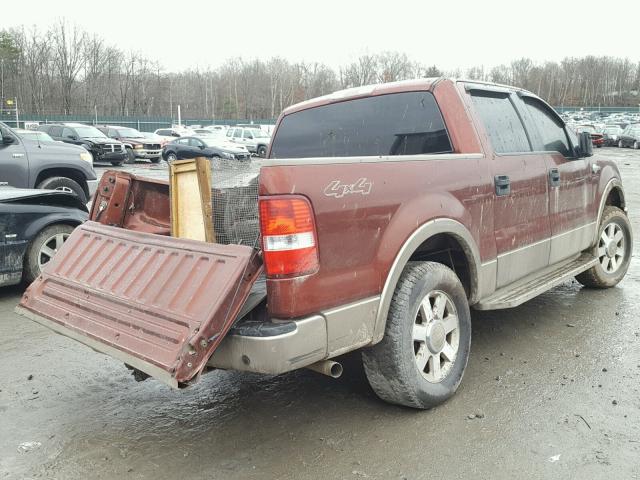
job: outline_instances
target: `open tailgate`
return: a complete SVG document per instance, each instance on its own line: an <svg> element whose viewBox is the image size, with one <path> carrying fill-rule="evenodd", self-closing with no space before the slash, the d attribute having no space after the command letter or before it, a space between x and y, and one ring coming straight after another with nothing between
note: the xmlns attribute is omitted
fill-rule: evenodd
<svg viewBox="0 0 640 480"><path fill-rule="evenodd" d="M202 372L209 358L232 325L262 268L260 256L248 246L214 244L138 232L87 222L75 230L43 272L27 289L16 311L60 333L116 358L174 387L190 381Z"/></svg>

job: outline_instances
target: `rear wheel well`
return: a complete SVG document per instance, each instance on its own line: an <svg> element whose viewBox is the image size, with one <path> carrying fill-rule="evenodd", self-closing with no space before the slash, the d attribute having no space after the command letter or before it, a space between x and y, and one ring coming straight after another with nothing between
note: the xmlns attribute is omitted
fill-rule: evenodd
<svg viewBox="0 0 640 480"><path fill-rule="evenodd" d="M608 194L604 205L610 206L614 206L624 210L625 204L624 197L622 191L618 188L614 186Z"/></svg>
<svg viewBox="0 0 640 480"><path fill-rule="evenodd" d="M421 244L411 256L409 261L429 261L444 264L453 270L460 280L464 288L467 298L470 298L473 292L473 280L472 266L468 256L470 253L464 247L462 242L453 235L445 233L433 235Z"/></svg>
<svg viewBox="0 0 640 480"><path fill-rule="evenodd" d="M88 199L90 195L86 179L83 173L77 170L66 168L54 168L41 171L38 175L34 187L36 187L45 180L52 177L64 177L72 179L80 185Z"/></svg>

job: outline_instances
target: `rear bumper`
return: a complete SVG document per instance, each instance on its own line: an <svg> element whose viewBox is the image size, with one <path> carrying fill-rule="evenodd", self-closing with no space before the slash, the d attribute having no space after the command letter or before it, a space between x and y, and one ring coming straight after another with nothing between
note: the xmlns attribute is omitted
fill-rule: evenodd
<svg viewBox="0 0 640 480"><path fill-rule="evenodd" d="M253 336L229 335L225 338L209 360L207 365L213 367L222 369L247 371L270 374L279 374L307 366L327 357L327 333L325 317L318 315L295 321L295 327L293 331L279 335L265 337Z"/></svg>
<svg viewBox="0 0 640 480"><path fill-rule="evenodd" d="M232 329L216 350L207 363L208 366L222 369L246 371L275 375L305 367L321 360L332 358L372 343L374 325L380 298L376 296L355 302L305 318L281 323L294 324L295 328L291 328L285 334L266 336L239 335Z"/></svg>

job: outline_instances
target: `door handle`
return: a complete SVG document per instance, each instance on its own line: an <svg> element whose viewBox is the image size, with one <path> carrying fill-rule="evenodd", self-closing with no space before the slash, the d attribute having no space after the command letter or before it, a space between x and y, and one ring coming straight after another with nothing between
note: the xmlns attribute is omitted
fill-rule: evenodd
<svg viewBox="0 0 640 480"><path fill-rule="evenodd" d="M510 178L506 175L497 175L494 177L496 196L503 196L510 195Z"/></svg>
<svg viewBox="0 0 640 480"><path fill-rule="evenodd" d="M12 156L14 158L21 158L25 156L23 153L13 153Z"/></svg>
<svg viewBox="0 0 640 480"><path fill-rule="evenodd" d="M549 170L549 182L552 187L556 187L560 186L560 174L557 168L553 168Z"/></svg>

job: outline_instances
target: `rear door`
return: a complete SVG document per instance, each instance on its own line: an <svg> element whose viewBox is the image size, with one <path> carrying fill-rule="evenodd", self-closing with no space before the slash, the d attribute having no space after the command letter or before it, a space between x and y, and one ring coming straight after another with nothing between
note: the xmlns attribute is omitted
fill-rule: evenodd
<svg viewBox="0 0 640 480"><path fill-rule="evenodd" d="M592 158L575 158L564 124L557 114L547 105L535 96L522 95L520 103L525 123L530 131L534 150L544 157L548 171L547 176L549 187L549 211L552 239L551 237L549 263L554 264L588 248L594 237L596 225L595 187L598 176L591 171Z"/></svg>
<svg viewBox="0 0 640 480"><path fill-rule="evenodd" d="M175 387L195 379L203 370L207 361L232 325L262 268L261 261L253 249L245 246L212 244L132 231L87 221L75 230L40 276L26 291L16 311L58 332L90 346Z"/></svg>
<svg viewBox="0 0 640 480"><path fill-rule="evenodd" d="M508 91L471 88L470 93L475 110L486 133L486 138L491 144L487 151L493 151L492 172L494 179L494 229L497 253L497 288L507 285L548 265L551 232L548 205L547 170L544 156L532 151L530 139L514 103L514 94Z"/></svg>

